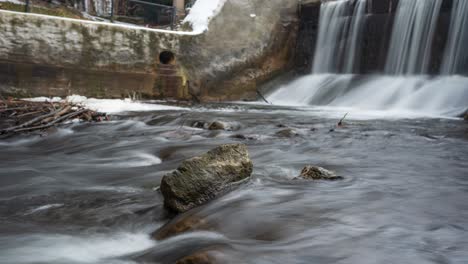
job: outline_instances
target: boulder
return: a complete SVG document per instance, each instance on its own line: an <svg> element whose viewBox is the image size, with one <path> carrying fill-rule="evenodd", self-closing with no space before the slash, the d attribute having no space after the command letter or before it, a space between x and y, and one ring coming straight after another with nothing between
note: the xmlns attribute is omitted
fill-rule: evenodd
<svg viewBox="0 0 468 264"><path fill-rule="evenodd" d="M468 121L468 111L467 111L464 116L465 117L463 117L465 121Z"/></svg>
<svg viewBox="0 0 468 264"><path fill-rule="evenodd" d="M308 165L302 170L300 175L294 179L320 180L328 180L332 181L337 180L341 180L344 178L340 176L338 176L333 172L320 167Z"/></svg>
<svg viewBox="0 0 468 264"><path fill-rule="evenodd" d="M160 188L161 192L164 197L164 204L167 209L176 213L181 213L207 202L234 187L243 180L250 177L253 169L253 164L249 157L247 147L243 144L231 144L229 145L222 145L214 149L203 155L186 160L173 172L163 177Z"/></svg>

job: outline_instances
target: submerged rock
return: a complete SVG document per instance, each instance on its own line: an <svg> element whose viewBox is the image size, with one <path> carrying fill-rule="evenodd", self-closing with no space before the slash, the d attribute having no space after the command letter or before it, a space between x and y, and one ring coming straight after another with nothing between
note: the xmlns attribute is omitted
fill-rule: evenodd
<svg viewBox="0 0 468 264"><path fill-rule="evenodd" d="M320 167L308 165L302 170L300 175L294 179L298 179L319 180L328 180L332 181L337 180L341 180L344 178L340 176L338 176L333 172Z"/></svg>
<svg viewBox="0 0 468 264"><path fill-rule="evenodd" d="M228 124L224 122L216 121L211 123L208 129L211 130L227 130L228 128Z"/></svg>
<svg viewBox="0 0 468 264"><path fill-rule="evenodd" d="M191 124L191 127L209 130L223 130L230 131L239 130L241 125L236 122L212 121L214 122L196 121Z"/></svg>
<svg viewBox="0 0 468 264"><path fill-rule="evenodd" d="M236 122L227 122L219 121L215 121L211 123L208 128L210 130L221 130L232 131L239 130L240 128L240 124Z"/></svg>
<svg viewBox="0 0 468 264"><path fill-rule="evenodd" d="M281 130L276 133L275 135L279 137L289 137L287 138L295 137L299 135L296 130L292 129L293 128L289 128L287 129Z"/></svg>
<svg viewBox="0 0 468 264"><path fill-rule="evenodd" d="M214 198L218 195L228 190L240 181L250 177L253 169L253 165L248 153L246 145L241 144L233 144L229 145L222 145L214 149L203 155L189 159L183 162L176 171L163 177L161 184L161 191L164 197L164 203L166 208L177 213L181 213L200 205Z"/></svg>
<svg viewBox="0 0 468 264"><path fill-rule="evenodd" d="M217 262L215 257L204 251L205 252L199 252L189 256L183 258L177 261L176 264L209 264L220 263L218 260Z"/></svg>

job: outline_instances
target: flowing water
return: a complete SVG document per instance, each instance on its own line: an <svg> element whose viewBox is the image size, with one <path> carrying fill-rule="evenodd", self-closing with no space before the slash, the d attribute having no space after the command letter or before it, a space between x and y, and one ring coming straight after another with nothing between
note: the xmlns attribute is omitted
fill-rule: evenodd
<svg viewBox="0 0 468 264"><path fill-rule="evenodd" d="M1 141L0 200L0 263L14 264L19 263L173 263L184 256L201 252L208 253L220 263L464 263L468 258L468 177L468 133L468 125L461 120L432 118L397 119L380 116L376 113L352 112L345 121L346 126L330 131L347 110L330 110L317 108L235 104L216 105L186 109L155 110L149 105L140 105L146 112L116 113L111 122L98 124L76 123L70 124L47 136L16 138ZM176 168L182 160L204 152L220 144L237 142L247 143L254 166L253 179L238 189L170 222L162 204L162 198L157 189L163 175ZM305 182L292 180L306 164L316 164L335 171L346 179L339 182ZM150 239L150 233L169 222L168 226L192 219L203 219L203 227L160 241ZM211 131L190 127L193 122L221 120L234 124L235 131ZM299 133L297 137L283 138L275 135L284 126L293 128ZM239 134L244 135L245 139L231 138Z"/></svg>
<svg viewBox="0 0 468 264"><path fill-rule="evenodd" d="M267 99L277 105L342 107L358 110L375 110L391 112L397 115L404 114L447 116L459 116L468 109L468 77L459 75L468 65L468 49L464 48L468 42L468 2L464 0L454 0L451 13L451 21L443 60L440 66L442 75L428 76L428 69L431 58L431 52L443 0L400 0L397 6L385 69L382 74L366 75L359 74L357 60L361 51L360 41L366 22L366 10L367 2L362 0L358 1L341 0L323 2L321 5L318 36L311 74L300 77L286 85L280 87L269 94Z"/></svg>
<svg viewBox="0 0 468 264"><path fill-rule="evenodd" d="M386 68L386 73L391 74L423 74L427 73L430 60L430 55L434 36L441 7L443 0L400 0L395 19Z"/></svg>
<svg viewBox="0 0 468 264"><path fill-rule="evenodd" d="M445 53L444 61L443 61L441 73L446 75L458 73L464 67L468 67L468 65L462 65L468 61L468 53L466 50L466 43L468 43L468 2L464 0L454 0L453 5L453 12L450 26L450 30Z"/></svg>

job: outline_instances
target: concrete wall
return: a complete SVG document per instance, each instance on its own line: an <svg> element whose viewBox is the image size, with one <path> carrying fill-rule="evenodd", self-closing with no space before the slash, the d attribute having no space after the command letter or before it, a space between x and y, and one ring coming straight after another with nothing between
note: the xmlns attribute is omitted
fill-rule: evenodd
<svg viewBox="0 0 468 264"><path fill-rule="evenodd" d="M211 22L209 31L199 35L187 34L179 34L142 28L130 28L109 24L19 13L0 11L0 91L3 95L32 96L46 95L53 96L62 96L75 93L87 96L102 97L120 97L135 93L140 94L145 97L158 97L182 99L190 97L188 90L206 100L225 100L254 99L257 85L292 67L297 30L296 0L239 0L227 2L219 15ZM175 64L171 66L159 64L159 54L164 51L170 51L176 56Z"/></svg>

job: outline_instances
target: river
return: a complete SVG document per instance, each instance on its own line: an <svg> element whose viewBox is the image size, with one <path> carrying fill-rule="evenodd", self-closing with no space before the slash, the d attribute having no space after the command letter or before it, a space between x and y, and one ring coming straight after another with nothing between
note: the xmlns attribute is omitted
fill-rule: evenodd
<svg viewBox="0 0 468 264"><path fill-rule="evenodd" d="M348 110L339 108L295 107L233 103L152 110L151 104L145 104L145 111L119 112L113 114L110 123L71 123L44 137L34 136L17 137L0 142L0 263L10 264L107 263L125 264L136 263L169 263L198 252L208 253L218 263L419 263L466 263L468 256L468 124L460 119L417 116L404 117L378 112L349 112L344 127L336 128L336 123ZM205 152L220 144L239 142L247 144L255 171L247 184L203 206L188 212L189 218L203 219L203 227L163 240L152 240L150 234L164 225L188 220L184 215L171 221L163 207L163 200L158 188L161 178L180 164L183 160ZM346 179L336 182L311 182L292 180L308 164L318 165L334 171ZM190 127L195 121L230 121L236 131L212 131ZM296 129L298 136L280 137L275 134L285 127Z"/></svg>

